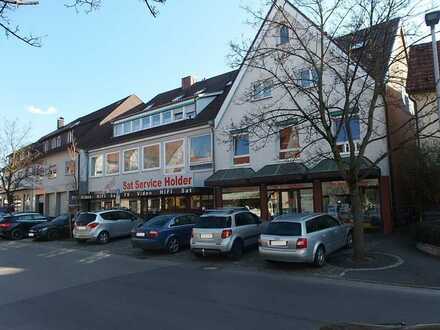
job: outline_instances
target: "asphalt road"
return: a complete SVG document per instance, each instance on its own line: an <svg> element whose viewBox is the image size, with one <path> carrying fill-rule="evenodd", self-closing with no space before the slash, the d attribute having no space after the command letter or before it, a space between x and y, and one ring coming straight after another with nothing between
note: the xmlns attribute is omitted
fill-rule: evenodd
<svg viewBox="0 0 440 330"><path fill-rule="evenodd" d="M211 267L209 263L180 261L178 257L168 260L161 258L138 259L110 253L104 250L91 252L84 248L63 248L55 244L34 244L27 242L10 242L0 240L0 330L123 329L315 329L328 322L347 321L386 323L404 321L410 324L440 322L440 291L394 287L302 276L274 272L254 271L245 268Z"/></svg>

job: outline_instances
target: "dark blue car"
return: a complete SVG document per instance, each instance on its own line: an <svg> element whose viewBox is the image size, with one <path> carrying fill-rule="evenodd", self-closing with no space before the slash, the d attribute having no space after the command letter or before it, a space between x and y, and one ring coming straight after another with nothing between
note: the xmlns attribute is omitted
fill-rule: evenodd
<svg viewBox="0 0 440 330"><path fill-rule="evenodd" d="M132 243L133 247L145 250L166 250L170 253L176 253L183 247L189 247L193 227L199 221L199 217L194 214L166 214L164 215L159 215L140 225L132 231Z"/></svg>

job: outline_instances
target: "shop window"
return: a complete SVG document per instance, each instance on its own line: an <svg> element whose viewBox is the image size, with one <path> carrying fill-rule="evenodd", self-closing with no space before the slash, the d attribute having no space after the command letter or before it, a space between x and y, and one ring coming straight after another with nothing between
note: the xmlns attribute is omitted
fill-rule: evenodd
<svg viewBox="0 0 440 330"><path fill-rule="evenodd" d="M163 206L164 211L169 211L167 212L174 211L175 207L175 197L173 196L168 196L163 198L164 205Z"/></svg>
<svg viewBox="0 0 440 330"><path fill-rule="evenodd" d="M92 156L90 159L90 175L91 177L95 177L102 176L103 174L103 155L98 155L100 156Z"/></svg>
<svg viewBox="0 0 440 330"><path fill-rule="evenodd" d="M279 139L280 144L279 159L283 160L286 159L290 159L299 157L299 137L298 132L296 128L292 126L280 129L280 141Z"/></svg>
<svg viewBox="0 0 440 330"><path fill-rule="evenodd" d="M206 134L208 135L196 136L190 138L190 164L197 164L208 163L212 161L212 156L211 145L212 147L211 138L211 134Z"/></svg>
<svg viewBox="0 0 440 330"><path fill-rule="evenodd" d="M129 209L133 212L137 214L139 213L138 208L138 200L130 200L129 203Z"/></svg>
<svg viewBox="0 0 440 330"><path fill-rule="evenodd" d="M247 134L234 135L233 140L234 160L234 164L238 165L241 164L247 164L250 162L249 151L249 135Z"/></svg>
<svg viewBox="0 0 440 330"><path fill-rule="evenodd" d="M263 80L257 81L252 84L252 100L255 100L254 101L270 97L272 96L272 87L273 83L271 79L267 79Z"/></svg>
<svg viewBox="0 0 440 330"><path fill-rule="evenodd" d="M143 149L143 168L144 170L148 170L159 169L160 167L160 144L155 144L153 145L145 146Z"/></svg>
<svg viewBox="0 0 440 330"><path fill-rule="evenodd" d="M289 42L289 28L285 25L284 25L280 27L280 44L284 44Z"/></svg>
<svg viewBox="0 0 440 330"><path fill-rule="evenodd" d="M223 203L223 207L247 207L251 212L260 216L261 212L260 203L260 193L258 187L242 187L238 188L226 188L222 190L223 194L222 193Z"/></svg>
<svg viewBox="0 0 440 330"><path fill-rule="evenodd" d="M136 147L136 149L132 149L126 150L123 152L124 158L124 166L123 168L124 172L130 172L137 171L139 168L139 158L138 153L139 155L139 151Z"/></svg>
<svg viewBox="0 0 440 330"><path fill-rule="evenodd" d="M176 197L175 206L176 210L184 210L188 209L188 200L186 196L178 196Z"/></svg>
<svg viewBox="0 0 440 330"><path fill-rule="evenodd" d="M178 140L165 143L165 173L178 173L183 171L184 165L184 139Z"/></svg>
<svg viewBox="0 0 440 330"><path fill-rule="evenodd" d="M106 175L112 175L119 174L119 152L113 152L115 153L110 153L106 155Z"/></svg>

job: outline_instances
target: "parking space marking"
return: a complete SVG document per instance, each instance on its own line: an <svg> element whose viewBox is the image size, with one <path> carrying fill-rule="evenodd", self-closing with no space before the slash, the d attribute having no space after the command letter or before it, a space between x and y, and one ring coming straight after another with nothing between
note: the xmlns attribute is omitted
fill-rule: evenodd
<svg viewBox="0 0 440 330"><path fill-rule="evenodd" d="M392 254L387 253L383 253L381 252L380 254L388 256L396 259L396 262L390 265L381 267L360 268L347 268L342 272L340 274L341 277L345 276L347 272L351 272L358 271L356 272L363 271L379 271L391 269L396 268L400 266L404 263L404 260L399 256Z"/></svg>

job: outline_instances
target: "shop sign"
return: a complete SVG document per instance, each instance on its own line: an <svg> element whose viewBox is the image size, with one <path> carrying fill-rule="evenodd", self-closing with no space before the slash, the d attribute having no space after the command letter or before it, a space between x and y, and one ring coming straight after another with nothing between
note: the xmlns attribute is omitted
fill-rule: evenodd
<svg viewBox="0 0 440 330"><path fill-rule="evenodd" d="M124 181L122 187L123 191L131 191L148 190L161 189L182 187L191 186L193 185L193 180L192 176L185 176L181 175L179 176L169 176L162 178L156 179L152 178L148 180L144 180Z"/></svg>

